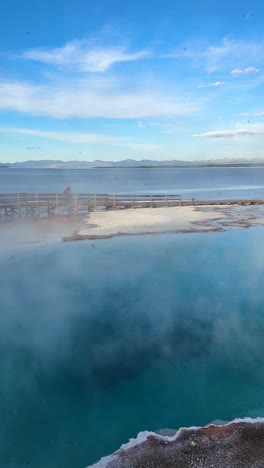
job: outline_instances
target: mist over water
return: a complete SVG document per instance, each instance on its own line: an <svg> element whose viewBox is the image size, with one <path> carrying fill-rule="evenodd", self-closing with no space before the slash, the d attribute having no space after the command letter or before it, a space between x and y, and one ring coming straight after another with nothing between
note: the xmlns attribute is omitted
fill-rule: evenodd
<svg viewBox="0 0 264 468"><path fill-rule="evenodd" d="M0 320L0 466L7 468L82 468L114 450L142 430L205 424L216 419L229 420L235 417L264 416L263 394L264 386L264 312L263 274L264 267L263 228L212 234L144 236L99 241L48 245L0 252L1 267L0 276L1 309Z"/></svg>

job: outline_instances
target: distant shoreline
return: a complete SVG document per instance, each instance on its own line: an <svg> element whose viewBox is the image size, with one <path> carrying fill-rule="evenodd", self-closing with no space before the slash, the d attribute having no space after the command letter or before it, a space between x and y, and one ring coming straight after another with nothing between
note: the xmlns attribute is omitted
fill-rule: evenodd
<svg viewBox="0 0 264 468"><path fill-rule="evenodd" d="M244 164L198 164L176 165L134 165L128 166L124 165L116 166L92 166L88 167L84 165L76 166L74 167L65 165L60 167L44 166L24 166L10 165L0 166L0 171L1 169L20 170L48 170L81 170L108 169L129 169L127 170L136 169L190 169L215 168L219 169L224 168L224 169L231 168L264 168L264 163L246 163Z"/></svg>
<svg viewBox="0 0 264 468"><path fill-rule="evenodd" d="M189 168L187 169L198 168L234 168L253 167L255 168L260 167L264 167L264 163L262 164L261 163L257 164L223 164L215 165L217 164L197 165L194 164L190 165L152 165L146 166L148 165L130 166L95 166L91 168L93 169L150 169L175 168L179 169L184 168L184 169Z"/></svg>
<svg viewBox="0 0 264 468"><path fill-rule="evenodd" d="M0 168L19 169L75 169L79 170L84 169L164 169L209 168L260 168L264 167L264 156L257 158L229 158L207 159L188 160L176 159L132 159L109 160L99 159L88 160L84 159L63 160L57 159L38 159L19 161L15 162L7 161L0 163Z"/></svg>

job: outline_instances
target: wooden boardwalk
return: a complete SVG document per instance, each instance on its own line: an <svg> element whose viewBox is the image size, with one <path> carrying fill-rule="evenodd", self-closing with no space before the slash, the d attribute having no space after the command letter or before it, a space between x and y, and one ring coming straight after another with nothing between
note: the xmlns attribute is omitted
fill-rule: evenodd
<svg viewBox="0 0 264 468"><path fill-rule="evenodd" d="M170 194L166 195L160 194L115 194L87 194L79 193L68 195L52 193L19 193L17 194L0 194L0 216L4 218L18 216L41 216L65 214L67 215L88 212L103 209L112 210L110 209L157 207L186 206L232 205L251 204L264 204L264 199L251 199L243 200L239 199L235 200L231 199L227 200L208 200L186 199L177 194Z"/></svg>

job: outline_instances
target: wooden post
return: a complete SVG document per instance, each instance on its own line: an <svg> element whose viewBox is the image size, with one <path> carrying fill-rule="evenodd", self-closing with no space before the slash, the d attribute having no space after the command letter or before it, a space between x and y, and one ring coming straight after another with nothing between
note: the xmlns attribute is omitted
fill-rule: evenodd
<svg viewBox="0 0 264 468"><path fill-rule="evenodd" d="M95 193L94 198L94 211L96 211L97 207L97 198Z"/></svg>
<svg viewBox="0 0 264 468"><path fill-rule="evenodd" d="M28 216L28 194L26 194L26 216Z"/></svg>
<svg viewBox="0 0 264 468"><path fill-rule="evenodd" d="M78 196L76 192L75 197L75 212L78 213Z"/></svg>
<svg viewBox="0 0 264 468"><path fill-rule="evenodd" d="M166 195L166 207L168 207L168 195Z"/></svg>
<svg viewBox="0 0 264 468"><path fill-rule="evenodd" d="M151 195L151 208L153 208L153 195Z"/></svg>
<svg viewBox="0 0 264 468"><path fill-rule="evenodd" d="M56 207L57 213L59 210L59 198L57 193L56 195Z"/></svg>
<svg viewBox="0 0 264 468"><path fill-rule="evenodd" d="M69 194L67 197L68 212L68 215L72 214L71 213L71 209L70 202L71 198Z"/></svg>
<svg viewBox="0 0 264 468"><path fill-rule="evenodd" d="M134 208L134 194L132 197L132 208Z"/></svg>
<svg viewBox="0 0 264 468"><path fill-rule="evenodd" d="M17 206L18 216L22 215L21 214L20 207L20 195L18 192L17 197Z"/></svg>
<svg viewBox="0 0 264 468"><path fill-rule="evenodd" d="M113 195L113 208L115 211L116 207L116 195Z"/></svg>
<svg viewBox="0 0 264 468"><path fill-rule="evenodd" d="M196 199L192 198L193 206L195 206L195 200Z"/></svg>
<svg viewBox="0 0 264 468"><path fill-rule="evenodd" d="M39 216L39 195L40 194L36 193L36 206L37 216Z"/></svg>
<svg viewBox="0 0 264 468"><path fill-rule="evenodd" d="M180 206L182 206L182 197L180 195Z"/></svg>
<svg viewBox="0 0 264 468"><path fill-rule="evenodd" d="M90 205L90 196L88 193L88 199L87 206L87 210L89 213Z"/></svg>

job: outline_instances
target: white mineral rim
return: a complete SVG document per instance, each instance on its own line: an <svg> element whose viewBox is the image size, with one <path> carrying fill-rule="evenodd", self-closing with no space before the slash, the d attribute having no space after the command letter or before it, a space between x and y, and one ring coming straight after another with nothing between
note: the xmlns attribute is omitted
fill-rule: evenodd
<svg viewBox="0 0 264 468"><path fill-rule="evenodd" d="M157 439L160 439L164 441L171 442L175 441L178 438L182 431L193 431L212 426L219 427L230 426L228 425L235 424L244 423L255 424L264 423L264 418L259 417L255 418L246 417L241 419L237 418L229 422L222 424L218 424L210 423L205 426L197 426L183 427L178 430L174 436L165 436L149 431L145 431L139 432L136 438L131 438L126 444L122 444L120 448L113 454L109 456L104 457L99 461L92 465L90 465L86 468L107 468L108 464L114 461L118 461L119 454L145 442L149 436L153 436Z"/></svg>

